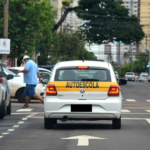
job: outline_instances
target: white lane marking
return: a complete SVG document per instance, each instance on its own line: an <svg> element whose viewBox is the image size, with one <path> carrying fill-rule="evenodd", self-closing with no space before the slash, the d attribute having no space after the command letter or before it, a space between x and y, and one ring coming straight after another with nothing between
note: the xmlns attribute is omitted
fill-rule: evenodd
<svg viewBox="0 0 150 150"><path fill-rule="evenodd" d="M1 133L5 135L6 135L10 133L8 132L4 132L6 133Z"/></svg>
<svg viewBox="0 0 150 150"><path fill-rule="evenodd" d="M3 136L0 136L1 139Z"/></svg>
<svg viewBox="0 0 150 150"><path fill-rule="evenodd" d="M126 101L132 102L137 100L131 99L126 99Z"/></svg>
<svg viewBox="0 0 150 150"><path fill-rule="evenodd" d="M25 122L23 121L19 121L18 124L23 124Z"/></svg>
<svg viewBox="0 0 150 150"><path fill-rule="evenodd" d="M22 118L22 120L27 120L29 118Z"/></svg>
<svg viewBox="0 0 150 150"><path fill-rule="evenodd" d="M10 131L11 132L15 130L16 129L9 129L6 131Z"/></svg>
<svg viewBox="0 0 150 150"><path fill-rule="evenodd" d="M150 110L146 110L144 111L150 112Z"/></svg>
<svg viewBox="0 0 150 150"><path fill-rule="evenodd" d="M130 111L126 109L122 109L121 112L130 112Z"/></svg>
<svg viewBox="0 0 150 150"><path fill-rule="evenodd" d="M25 116L28 117L33 117L31 116Z"/></svg>
<svg viewBox="0 0 150 150"><path fill-rule="evenodd" d="M32 111L34 109L21 109L17 110L17 112L24 111Z"/></svg>
<svg viewBox="0 0 150 150"><path fill-rule="evenodd" d="M94 137L86 135L80 135L82 136L77 136L65 138L60 138L63 139L78 139L78 143L77 146L88 146L89 144L89 139L105 139L107 138Z"/></svg>
<svg viewBox="0 0 150 150"><path fill-rule="evenodd" d="M150 119L146 119L146 120L150 125Z"/></svg>
<svg viewBox="0 0 150 150"><path fill-rule="evenodd" d="M11 115L19 115L28 114L32 114L30 113L11 113Z"/></svg>
<svg viewBox="0 0 150 150"><path fill-rule="evenodd" d="M148 102L150 102L150 100L145 100Z"/></svg>
<svg viewBox="0 0 150 150"><path fill-rule="evenodd" d="M19 125L15 125L12 127L16 128L20 126Z"/></svg>

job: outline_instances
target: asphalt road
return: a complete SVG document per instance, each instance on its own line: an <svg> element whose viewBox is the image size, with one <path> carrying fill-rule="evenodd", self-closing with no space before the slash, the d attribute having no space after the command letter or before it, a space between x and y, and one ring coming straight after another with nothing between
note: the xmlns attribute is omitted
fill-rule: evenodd
<svg viewBox="0 0 150 150"><path fill-rule="evenodd" d="M12 100L12 116L7 116L2 120L0 120L0 150L150 150L150 83L138 82L134 82L130 81L127 85L121 86L122 90L123 97L122 118L122 128L119 130L112 129L111 121L74 121L62 122L58 121L58 123L53 129L49 130L44 129L43 105L38 101L32 101L30 105L32 110L28 111L23 111L19 109L24 105L16 101L18 100ZM66 138L68 139L61 139Z"/></svg>

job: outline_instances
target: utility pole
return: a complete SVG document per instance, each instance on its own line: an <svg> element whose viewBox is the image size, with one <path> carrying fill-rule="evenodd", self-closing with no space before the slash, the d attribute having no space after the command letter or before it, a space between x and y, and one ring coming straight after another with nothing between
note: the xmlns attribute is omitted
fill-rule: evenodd
<svg viewBox="0 0 150 150"><path fill-rule="evenodd" d="M120 61L120 42L119 40L118 47L118 61Z"/></svg>
<svg viewBox="0 0 150 150"><path fill-rule="evenodd" d="M8 21L9 7L9 0L4 0L4 4L3 2L4 6L4 17L3 18L4 22L3 25L4 23L3 32L3 38L6 39L8 38ZM7 67L7 54L3 54L2 59L2 65L5 67Z"/></svg>

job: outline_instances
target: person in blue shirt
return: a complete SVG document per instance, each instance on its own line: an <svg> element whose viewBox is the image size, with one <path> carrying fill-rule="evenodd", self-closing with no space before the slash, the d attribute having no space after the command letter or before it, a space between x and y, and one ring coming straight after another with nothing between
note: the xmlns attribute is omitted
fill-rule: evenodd
<svg viewBox="0 0 150 150"><path fill-rule="evenodd" d="M37 64L32 60L31 60L29 56L26 55L24 56L22 61L26 62L25 63L25 65L24 70L17 71L19 72L17 73L22 73L20 72L24 73L24 83L26 83L26 87L24 92L25 100L25 105L21 108L30 108L29 103L30 97L32 97L39 100L43 103L44 103L44 101L42 97L35 93L35 88L38 83L37 77L38 79L39 77L39 82L41 82L41 78Z"/></svg>

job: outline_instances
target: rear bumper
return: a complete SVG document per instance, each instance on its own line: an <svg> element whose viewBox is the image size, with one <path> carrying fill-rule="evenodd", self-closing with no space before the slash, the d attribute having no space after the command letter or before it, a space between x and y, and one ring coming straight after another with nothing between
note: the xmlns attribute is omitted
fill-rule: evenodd
<svg viewBox="0 0 150 150"><path fill-rule="evenodd" d="M118 98L112 97L106 100L59 100L55 98L53 100L53 96L49 97L47 95L44 100L44 110L45 116L46 118L50 118L63 119L61 118L66 117L69 119L113 119L120 118L122 105L122 101L121 96ZM92 105L92 111L90 112L71 112L71 105L74 105L72 104L84 105L88 104Z"/></svg>

